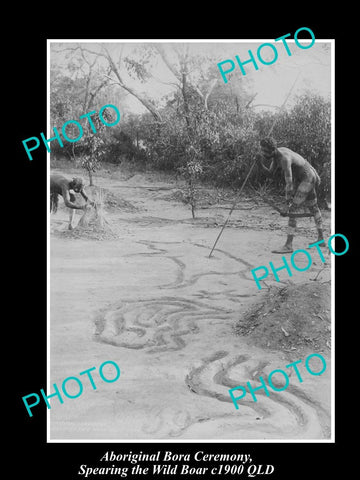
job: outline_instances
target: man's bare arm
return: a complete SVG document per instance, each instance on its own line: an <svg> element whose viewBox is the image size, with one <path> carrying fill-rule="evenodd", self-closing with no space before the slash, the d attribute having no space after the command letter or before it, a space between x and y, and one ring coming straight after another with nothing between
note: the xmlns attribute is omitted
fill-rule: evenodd
<svg viewBox="0 0 360 480"><path fill-rule="evenodd" d="M80 206L75 204L76 203L71 202L70 197L69 191L67 189L63 188L63 194L62 194L66 207L73 209L79 209L84 210L84 206Z"/></svg>
<svg viewBox="0 0 360 480"><path fill-rule="evenodd" d="M79 192L87 203L88 199L88 198L83 189Z"/></svg>
<svg viewBox="0 0 360 480"><path fill-rule="evenodd" d="M270 166L268 167L267 168L263 162L263 160L261 156L260 159L260 163L263 169L265 170L267 174L272 174L275 169L275 164L274 160L272 160Z"/></svg>
<svg viewBox="0 0 360 480"><path fill-rule="evenodd" d="M290 200L292 196L293 190L293 182L291 166L291 162L289 159L285 158L286 159L282 159L282 168L284 173L285 181L285 194L286 200Z"/></svg>
<svg viewBox="0 0 360 480"><path fill-rule="evenodd" d="M80 193L85 200L87 202L93 207L95 207L95 202L91 200L89 200L89 199L85 193L85 191L83 190L81 190Z"/></svg>

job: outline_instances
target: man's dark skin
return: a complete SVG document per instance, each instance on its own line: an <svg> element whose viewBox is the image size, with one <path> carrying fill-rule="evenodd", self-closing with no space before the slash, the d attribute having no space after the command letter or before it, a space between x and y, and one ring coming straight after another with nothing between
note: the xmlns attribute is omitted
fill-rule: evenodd
<svg viewBox="0 0 360 480"><path fill-rule="evenodd" d="M93 206L95 202L90 202L84 190L84 183L82 179L78 177L76 177L71 180L59 174L50 175L50 211L57 212L58 195L62 196L65 204L70 210L68 229L72 229L72 223L74 216L76 210L86 210L89 204ZM78 205L75 203L75 195L71 191L82 194L81 195L87 203L84 205Z"/></svg>
<svg viewBox="0 0 360 480"><path fill-rule="evenodd" d="M297 207L301 205L307 205L314 218L319 240L323 240L323 230L321 213L317 204L317 200L315 188L320 182L320 178L316 171L307 160L297 153L285 147L277 147L273 138L269 137L260 141L262 153L264 158L271 161L269 168L264 165L260 157L261 166L269 174L275 171L277 167L281 167L285 180L285 196L289 206L289 213L295 212ZM294 251L292 244L296 226L296 219L293 217L289 217L287 241L283 247L272 253L286 253Z"/></svg>

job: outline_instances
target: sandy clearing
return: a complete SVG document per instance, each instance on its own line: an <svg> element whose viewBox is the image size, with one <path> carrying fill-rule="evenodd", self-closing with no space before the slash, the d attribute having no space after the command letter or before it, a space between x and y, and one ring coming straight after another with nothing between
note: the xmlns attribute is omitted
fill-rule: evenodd
<svg viewBox="0 0 360 480"><path fill-rule="evenodd" d="M305 373L302 385L291 379L291 389L268 396L260 395L256 404L249 394L236 411L227 389L251 381L255 385L261 372L265 374L276 368L284 368L288 361L286 353L259 349L234 334L234 325L250 304L262 297L250 273L250 269L272 260L271 249L283 243L286 221L264 207L245 212L235 211L213 257L209 260L208 255L219 230L215 223L221 224L227 214L227 210L216 208L198 210L199 219L194 221L185 205L162 197L177 186L163 182L154 182L141 174L127 179L98 177L96 182L136 206L136 211L108 210L107 218L118 234L117 239L99 241L88 239L62 237L61 232L66 228L67 212L61 208L51 218L50 381L59 385L66 378L109 360L115 361L121 368L121 378L115 383L105 383L94 373L97 391L84 383L84 393L76 399L66 399L61 406L55 399L51 410L50 439L173 440L198 439L322 439L330 436L330 359L327 355L328 368L320 378ZM319 261L306 272L296 272L290 281L296 283L307 282L324 268ZM311 224L307 219L302 222L295 249L311 241L305 227ZM330 269L328 264L318 277L320 281L330 280ZM265 229L270 220L278 229Z"/></svg>

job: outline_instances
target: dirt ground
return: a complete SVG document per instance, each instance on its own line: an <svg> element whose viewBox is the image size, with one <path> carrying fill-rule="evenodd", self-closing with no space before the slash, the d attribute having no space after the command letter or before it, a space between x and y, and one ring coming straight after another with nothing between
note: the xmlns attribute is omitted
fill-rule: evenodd
<svg viewBox="0 0 360 480"><path fill-rule="evenodd" d="M189 207L182 202L178 181L169 177L146 173L132 175L115 171L96 174L96 186L104 188L106 227L103 231L67 229L68 212L60 198L58 212L50 216L50 313L49 330L50 384L61 385L64 379L73 375L83 379L84 391L78 398L65 398L62 405L54 398L50 412L49 440L169 441L194 440L300 440L329 439L331 431L331 310L330 298L331 256L327 251L325 265L314 254L312 267L305 272L295 271L290 279L285 270L279 272L281 283L270 277L259 291L250 270L261 265L280 264L281 258L270 251L284 243L287 220L257 199L244 196L233 213L212 257L209 253L231 206L234 193L206 188L201 189L201 202L196 219L192 219ZM228 392L230 388L250 382L254 388L275 369L287 370L290 380L288 389L277 392L269 388L269 397L261 390L254 401L249 392L236 409ZM316 239L313 219L304 218L298 220L299 232L294 242L294 249L303 248ZM106 383L100 379L98 370L101 364L109 360L116 362L122 371L117 382ZM305 358L313 353L320 353L326 360L326 370L321 376L311 375L305 368ZM96 366L93 374L96 390L79 373ZM324 211L325 239L330 235L330 211ZM303 382L299 381L293 369L285 366L298 360ZM313 357L312 369L320 370ZM76 171L60 171L68 176ZM97 190L88 188L89 197Z"/></svg>

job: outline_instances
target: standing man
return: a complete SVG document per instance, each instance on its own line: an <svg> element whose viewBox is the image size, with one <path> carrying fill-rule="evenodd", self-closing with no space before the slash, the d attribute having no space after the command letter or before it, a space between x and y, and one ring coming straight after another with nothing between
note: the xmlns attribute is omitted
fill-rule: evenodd
<svg viewBox="0 0 360 480"><path fill-rule="evenodd" d="M311 164L300 155L285 147L277 147L275 140L271 136L260 141L262 153L266 160L270 160L271 163L269 168L264 165L261 158L260 162L263 168L268 174L272 173L277 167L281 167L283 173L285 178L285 195L289 208L288 214L296 213L297 208L301 206L307 206L314 217L315 225L317 229L318 241L323 239L323 226L321 213L317 203L316 188L320 183L320 178L318 174ZM289 215L287 240L283 247L273 252L281 254L293 252L293 248L292 244L296 228L296 218ZM319 244L323 246L326 244Z"/></svg>
<svg viewBox="0 0 360 480"><path fill-rule="evenodd" d="M73 229L72 224L76 209L81 210L86 210L88 203L84 205L78 205L74 203L76 200L75 195L69 190L72 190L77 193L80 193L86 202L89 200L84 190L84 184L83 179L79 177L75 177L71 180L70 180L63 176L58 174L50 175L50 212L56 213L58 205L58 195L62 195L65 205L70 209L69 214L69 222L68 229ZM94 205L94 202L90 202L90 205Z"/></svg>

